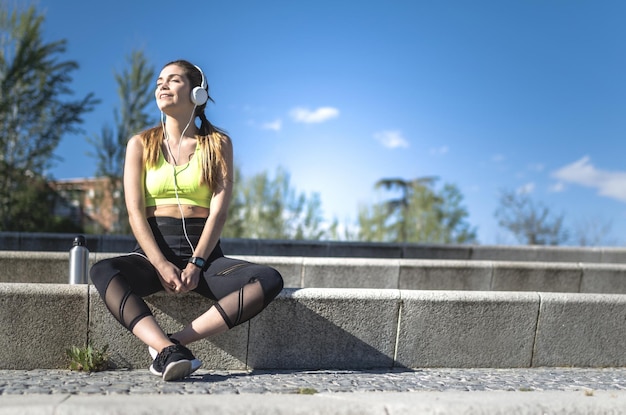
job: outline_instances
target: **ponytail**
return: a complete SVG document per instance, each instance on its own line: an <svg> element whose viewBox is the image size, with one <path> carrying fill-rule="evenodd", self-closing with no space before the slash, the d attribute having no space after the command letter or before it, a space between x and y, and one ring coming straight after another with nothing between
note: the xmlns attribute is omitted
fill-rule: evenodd
<svg viewBox="0 0 626 415"><path fill-rule="evenodd" d="M205 116L203 109L197 114L201 122L197 136L201 147L201 157L202 171L201 184L207 184L212 191L223 185L223 181L228 179L228 170L223 152L223 148L224 144L229 138L225 132L211 124Z"/></svg>

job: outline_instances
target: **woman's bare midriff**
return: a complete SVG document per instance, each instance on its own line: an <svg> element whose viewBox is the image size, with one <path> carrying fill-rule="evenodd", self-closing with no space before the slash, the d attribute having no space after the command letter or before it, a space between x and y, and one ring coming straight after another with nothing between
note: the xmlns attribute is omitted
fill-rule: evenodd
<svg viewBox="0 0 626 415"><path fill-rule="evenodd" d="M181 208L185 218L208 218L210 209L208 208L190 205L181 205L180 207L177 205L164 205L160 206L146 207L146 217L151 217L155 216L162 217L168 217L181 218Z"/></svg>

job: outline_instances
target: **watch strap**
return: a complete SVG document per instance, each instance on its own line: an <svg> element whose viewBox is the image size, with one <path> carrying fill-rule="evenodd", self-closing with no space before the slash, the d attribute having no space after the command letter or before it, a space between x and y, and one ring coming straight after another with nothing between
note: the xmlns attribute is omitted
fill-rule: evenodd
<svg viewBox="0 0 626 415"><path fill-rule="evenodd" d="M191 257L188 262L191 263L206 272L206 268L208 267L208 263L204 258L200 257Z"/></svg>

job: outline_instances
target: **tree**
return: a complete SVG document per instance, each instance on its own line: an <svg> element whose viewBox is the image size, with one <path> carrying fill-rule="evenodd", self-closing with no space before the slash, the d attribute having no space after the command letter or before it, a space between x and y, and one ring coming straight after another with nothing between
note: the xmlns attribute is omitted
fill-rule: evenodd
<svg viewBox="0 0 626 415"><path fill-rule="evenodd" d="M126 146L128 138L156 122L145 109L153 102L154 97L152 93L155 76L155 69L150 65L141 51L133 51L127 58L128 68L121 73L115 73L121 107L114 112L115 130L108 125L104 125L99 135L94 135L86 139L94 146L96 153L91 155L97 159L97 165L96 176L107 178L108 183L105 192L113 197L113 208L117 215L116 228L108 230L112 233L130 233L130 229L123 191L123 169Z"/></svg>
<svg viewBox="0 0 626 415"><path fill-rule="evenodd" d="M66 40L61 40L45 43L42 39L43 16L37 14L33 5L23 11L0 8L0 230L20 231L31 227L36 222L28 223L28 211L46 215L52 223L52 211L47 186L24 186L27 178L33 183L40 183L44 178L44 173L55 161L53 154L63 135L81 133L79 126L83 121L83 114L92 110L98 102L91 93L78 100L67 99L73 92L68 85L72 82L71 73L79 67L75 61L61 59L61 55L66 51ZM32 192L38 190L45 193L32 198ZM27 218L15 216L26 214Z"/></svg>
<svg viewBox="0 0 626 415"><path fill-rule="evenodd" d="M599 217L586 217L576 222L573 227L573 234L574 244L581 246L614 246L618 244L615 238L610 234L613 227L611 219L605 220Z"/></svg>
<svg viewBox="0 0 626 415"><path fill-rule="evenodd" d="M535 203L527 193L517 193L513 191L502 191L500 197L499 206L495 213L499 225L511 232L520 243L531 245L560 245L567 241L568 237L568 233L564 227L564 214L554 216L547 207L540 203Z"/></svg>
<svg viewBox="0 0 626 415"><path fill-rule="evenodd" d="M283 168L278 168L274 179L270 179L266 171L245 179L239 179L240 173L236 171L236 179L229 211L229 217L223 233L223 237L238 238L246 238L316 240L320 239L325 235L325 231L321 228L322 220L320 196L315 193L308 198L303 192L299 194L291 187L289 174Z"/></svg>
<svg viewBox="0 0 626 415"><path fill-rule="evenodd" d="M407 181L397 178L379 180L375 185L376 189L383 188L390 190L399 189L401 193L400 198L390 200L385 203L388 216L394 216L398 218L390 226L398 236L399 241L406 242L408 237L408 228L410 224L411 215L417 212L410 212L410 208L415 206L416 204L412 202L418 194L421 196L421 206L426 208L421 210L421 213L430 212L436 200L434 200L436 196L429 188L437 179L436 177L425 177ZM417 223L418 227L423 223Z"/></svg>
<svg viewBox="0 0 626 415"><path fill-rule="evenodd" d="M461 206L463 197L459 189L455 186L451 184L445 184L439 196L442 203L438 206L439 218L439 226L436 228L439 233L436 239L443 243L476 243L476 230L469 225L466 221L468 214L467 210Z"/></svg>
<svg viewBox="0 0 626 415"><path fill-rule="evenodd" d="M16 189L22 189L15 193L12 204L8 208L7 213L9 217L13 218L11 222L5 226L4 231L37 232L66 232L82 233L83 229L68 219L55 216L50 213L50 206L54 206L60 202L57 192L50 186L50 182L41 176L26 172L13 175L12 180Z"/></svg>
<svg viewBox="0 0 626 415"><path fill-rule="evenodd" d="M389 226L387 224L389 213L388 207L384 204L375 204L368 207L361 207L358 214L359 232L357 239L368 242L390 242L399 240L396 235L390 236Z"/></svg>
<svg viewBox="0 0 626 415"><path fill-rule="evenodd" d="M378 180L374 188L389 190L399 190L399 197L368 207L361 207L359 213L360 239L366 241L395 242L452 243L465 243L476 242L476 233L465 221L468 214L465 208L461 206L462 196L459 190L453 184L445 184L441 190L437 190L433 187L438 178L432 177L424 177L406 181L398 178Z"/></svg>

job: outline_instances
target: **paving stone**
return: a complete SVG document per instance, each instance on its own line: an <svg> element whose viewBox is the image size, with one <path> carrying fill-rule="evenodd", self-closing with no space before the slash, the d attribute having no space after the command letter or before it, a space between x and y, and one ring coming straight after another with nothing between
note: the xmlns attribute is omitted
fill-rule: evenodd
<svg viewBox="0 0 626 415"><path fill-rule="evenodd" d="M549 391L626 390L626 368L532 368L528 369L439 369L372 371L283 371L224 372L200 371L188 379L176 382L166 382L144 370L111 371L88 374L69 371L28 371L0 370L0 395L44 395L67 394L92 395L132 395L161 394L165 395L250 394L300 394L305 391L337 393L360 392L463 391Z"/></svg>

